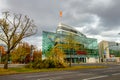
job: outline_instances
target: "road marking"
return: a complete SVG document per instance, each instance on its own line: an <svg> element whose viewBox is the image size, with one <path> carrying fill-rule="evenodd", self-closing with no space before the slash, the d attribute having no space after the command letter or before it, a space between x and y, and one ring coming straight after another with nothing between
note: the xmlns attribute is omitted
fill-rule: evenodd
<svg viewBox="0 0 120 80"><path fill-rule="evenodd" d="M108 75L104 75L102 76L93 77L84 79L82 80L90 80L99 78L108 77Z"/></svg>
<svg viewBox="0 0 120 80"><path fill-rule="evenodd" d="M62 73L58 73L48 74L42 74L38 75L40 74L28 76L25 77L28 78L39 77L43 77L50 76L64 74L62 75L66 74L70 74L75 73L77 72L66 72Z"/></svg>
<svg viewBox="0 0 120 80"><path fill-rule="evenodd" d="M54 77L42 78L36 79L39 80L47 80L45 79L50 80L55 80L62 79L64 78L57 76L59 77Z"/></svg>
<svg viewBox="0 0 120 80"><path fill-rule="evenodd" d="M25 76L28 78L39 77L49 76L47 75L49 74L44 74L42 75L37 75L29 76Z"/></svg>
<svg viewBox="0 0 120 80"><path fill-rule="evenodd" d="M115 74L111 74L114 75L120 75L120 73L113 73Z"/></svg>

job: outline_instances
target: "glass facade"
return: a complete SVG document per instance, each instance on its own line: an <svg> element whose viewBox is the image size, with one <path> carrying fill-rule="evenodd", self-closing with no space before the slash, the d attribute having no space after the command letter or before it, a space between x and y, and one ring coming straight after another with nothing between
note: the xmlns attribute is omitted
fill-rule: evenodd
<svg viewBox="0 0 120 80"><path fill-rule="evenodd" d="M86 56L87 58L92 57L99 57L98 52L98 48L97 41L96 39L83 37L77 36L72 36L72 37L68 35L64 35L62 34L49 32L43 31L42 37L43 35L42 42L42 51L44 56L45 56L49 53L46 52L49 52L54 46L59 45L59 46L58 48L62 50L66 54L66 58L69 62L70 55L71 53L73 60L73 62L78 61L78 57L80 59L82 59L79 61L86 62ZM82 60L83 58L85 60ZM71 37L71 41L70 39Z"/></svg>
<svg viewBox="0 0 120 80"><path fill-rule="evenodd" d="M66 57L65 59L68 61L70 61L70 58L72 58L72 62L86 62L86 59L89 59L89 57L99 58L98 49L97 39L92 38L88 38L83 34L72 28L67 26L67 27L64 25L62 25L58 27L56 33L44 31L42 33L42 51L44 56L46 56L50 53L47 53L53 48L56 46L65 53Z"/></svg>

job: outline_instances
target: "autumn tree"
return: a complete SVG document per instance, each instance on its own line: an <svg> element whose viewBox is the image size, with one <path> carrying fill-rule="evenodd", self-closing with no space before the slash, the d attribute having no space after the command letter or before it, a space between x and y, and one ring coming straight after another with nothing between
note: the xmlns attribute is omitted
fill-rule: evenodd
<svg viewBox="0 0 120 80"><path fill-rule="evenodd" d="M40 50L35 50L33 53L33 61L43 60L42 59L42 51Z"/></svg>
<svg viewBox="0 0 120 80"><path fill-rule="evenodd" d="M66 37L66 39L65 39L67 42L67 46L66 47L69 53L70 57L70 62L69 66L71 67L72 63L72 55L74 54L74 50L79 50L80 46L79 46L75 44L80 44L80 43L76 41L74 36L76 36L72 33L69 33Z"/></svg>
<svg viewBox="0 0 120 80"><path fill-rule="evenodd" d="M4 56L5 52L5 50L3 46L0 46L0 63L2 63L2 57Z"/></svg>
<svg viewBox="0 0 120 80"><path fill-rule="evenodd" d="M25 63L26 57L28 55L30 55L30 45L29 44L25 42L21 42L11 53L11 59L13 63Z"/></svg>
<svg viewBox="0 0 120 80"><path fill-rule="evenodd" d="M64 60L65 56L64 51L59 48L60 45L58 44L54 46L49 53L48 58L58 60L56 61L64 62Z"/></svg>
<svg viewBox="0 0 120 80"><path fill-rule="evenodd" d="M8 12L3 12L3 18L0 19L0 40L2 40L7 46L6 56L4 65L4 69L7 69L8 67L8 61L9 55L11 52L23 38L28 37L35 34L37 29L36 28L35 24L34 24L33 20L31 20L28 16L24 16L21 14L11 14Z"/></svg>
<svg viewBox="0 0 120 80"><path fill-rule="evenodd" d="M11 59L13 63L26 63L30 62L30 58L31 48L30 44L29 44L26 42L21 42L11 53ZM38 59L42 60L42 54L41 50L37 50L35 47L36 46L32 46L34 47L33 53L33 61L40 60Z"/></svg>
<svg viewBox="0 0 120 80"><path fill-rule="evenodd" d="M0 46L0 53L1 55L5 54L5 50L3 46Z"/></svg>
<svg viewBox="0 0 120 80"><path fill-rule="evenodd" d="M70 32L70 33L67 34L64 39L64 44L60 44L63 48L67 50L70 56L70 62L69 66L71 67L72 60L72 56L74 53L74 51L79 50L80 46L75 44L81 44L75 40L75 37L76 35Z"/></svg>

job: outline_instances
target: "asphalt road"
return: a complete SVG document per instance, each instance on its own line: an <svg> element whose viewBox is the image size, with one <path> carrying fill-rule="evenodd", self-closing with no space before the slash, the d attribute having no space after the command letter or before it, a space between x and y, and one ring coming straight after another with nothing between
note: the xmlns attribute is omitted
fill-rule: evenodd
<svg viewBox="0 0 120 80"><path fill-rule="evenodd" d="M90 65L85 64L86 66L93 65L105 65L109 66L109 68L99 69L86 69L82 70L70 71L64 71L48 72L42 72L36 73L20 74L10 75L0 76L0 80L120 80L120 64L109 64L111 65L105 64L88 64Z"/></svg>

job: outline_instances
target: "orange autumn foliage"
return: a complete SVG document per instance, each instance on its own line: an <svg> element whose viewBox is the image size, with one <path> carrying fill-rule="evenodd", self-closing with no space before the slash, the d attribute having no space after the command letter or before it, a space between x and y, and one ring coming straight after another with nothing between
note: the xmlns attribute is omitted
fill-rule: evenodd
<svg viewBox="0 0 120 80"><path fill-rule="evenodd" d="M6 53L4 47L2 46L0 46L0 51L2 54L3 55Z"/></svg>

